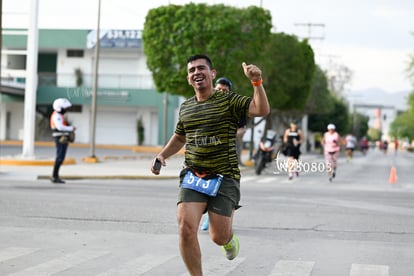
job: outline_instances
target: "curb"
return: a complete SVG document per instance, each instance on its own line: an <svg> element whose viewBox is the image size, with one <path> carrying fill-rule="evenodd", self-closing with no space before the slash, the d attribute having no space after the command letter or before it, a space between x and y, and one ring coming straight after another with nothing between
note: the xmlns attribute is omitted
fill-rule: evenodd
<svg viewBox="0 0 414 276"><path fill-rule="evenodd" d="M99 144L95 145L95 148L119 149L130 150L132 151L135 146L134 145L128 146L130 145L114 145L102 144ZM0 140L0 145L6 145L19 146L23 145L23 141L21 140ZM35 141L34 144L35 146L44 147L55 147L55 143L52 141ZM88 144L82 143L70 143L70 147L87 148L91 145Z"/></svg>
<svg viewBox="0 0 414 276"><path fill-rule="evenodd" d="M78 175L77 176L73 175L61 175L60 177L65 180L81 180L86 179L107 180L129 180L150 179L156 179L163 180L176 179L178 178L178 174L173 176L169 175L164 176L158 175L159 176L153 175L155 176L135 175L103 175L99 176L89 175L82 176ZM39 180L50 180L50 175L38 175L37 178Z"/></svg>
<svg viewBox="0 0 414 276"><path fill-rule="evenodd" d="M114 149L129 150L134 153L156 153L161 152L162 146L148 146L126 145L121 145L101 144L97 144L94 148L107 149ZM23 141L19 140L0 140L0 145L6 145L19 146L23 145ZM55 147L55 143L51 141L35 141L34 144L35 146L46 147ZM70 143L70 147L85 148L91 147L89 144L81 143ZM184 155L185 149L181 149L176 153L179 155Z"/></svg>
<svg viewBox="0 0 414 276"><path fill-rule="evenodd" d="M55 161L53 160L39 160L21 159L15 158L17 159L0 159L0 165L9 166L53 166ZM73 158L66 158L64 162L63 161L63 165L75 165L77 161Z"/></svg>
<svg viewBox="0 0 414 276"><path fill-rule="evenodd" d="M35 160L24 159L17 157L0 157L0 165L17 166L53 166L55 160L49 160L33 159ZM147 146L125 145L114 145L100 144L95 146L96 148L107 149L112 149L129 150L133 153L151 154L155 154L159 152L162 148L161 146ZM126 156L104 156L103 160L112 159L117 160L121 159L126 160L136 160L138 157L131 155ZM0 145L22 146L23 141L19 140L1 140ZM54 142L46 141L35 141L35 146L44 147L55 147ZM98 163L101 161L95 157L85 157L80 159L84 163ZM70 147L83 148L87 148L91 145L88 144L76 143L71 143ZM72 165L76 164L76 160L73 158L66 158L63 164L66 165ZM184 149L182 149L176 154L184 157ZM139 158L143 158L142 156Z"/></svg>

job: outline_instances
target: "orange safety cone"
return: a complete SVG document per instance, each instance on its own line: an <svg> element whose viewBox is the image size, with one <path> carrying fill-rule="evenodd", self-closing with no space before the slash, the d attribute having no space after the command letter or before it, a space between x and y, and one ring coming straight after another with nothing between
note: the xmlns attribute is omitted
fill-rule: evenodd
<svg viewBox="0 0 414 276"><path fill-rule="evenodd" d="M390 171L389 182L391 184L395 184L397 181L397 177L396 170L395 166L392 166Z"/></svg>

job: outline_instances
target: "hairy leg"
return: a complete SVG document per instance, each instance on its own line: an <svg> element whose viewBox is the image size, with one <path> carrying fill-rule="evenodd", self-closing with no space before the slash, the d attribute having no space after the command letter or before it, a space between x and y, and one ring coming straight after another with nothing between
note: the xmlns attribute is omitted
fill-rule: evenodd
<svg viewBox="0 0 414 276"><path fill-rule="evenodd" d="M206 207L206 203L194 202L182 202L178 204L177 211L177 217L179 229L179 245L181 254L184 262L191 276L202 276L201 252L198 240L198 229L201 217Z"/></svg>
<svg viewBox="0 0 414 276"><path fill-rule="evenodd" d="M218 245L224 245L228 243L231 239L233 235L232 223L233 221L234 210L233 209L231 217L224 216L213 212L209 210L210 226L210 239Z"/></svg>

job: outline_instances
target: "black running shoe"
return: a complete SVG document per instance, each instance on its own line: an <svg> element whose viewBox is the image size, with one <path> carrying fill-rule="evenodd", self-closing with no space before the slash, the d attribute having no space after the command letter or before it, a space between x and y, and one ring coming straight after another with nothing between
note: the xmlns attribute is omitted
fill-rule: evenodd
<svg viewBox="0 0 414 276"><path fill-rule="evenodd" d="M51 181L52 183L57 184L65 184L65 181L59 178L52 178Z"/></svg>

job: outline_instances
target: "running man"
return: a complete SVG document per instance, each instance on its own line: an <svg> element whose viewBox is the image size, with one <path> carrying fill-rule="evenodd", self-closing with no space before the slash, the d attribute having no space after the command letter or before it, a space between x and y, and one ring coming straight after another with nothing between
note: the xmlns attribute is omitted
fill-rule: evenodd
<svg viewBox="0 0 414 276"><path fill-rule="evenodd" d="M331 181L336 175L337 165L337 161L339 154L340 149L341 141L340 135L336 132L336 128L334 124L328 124L327 130L324 134L321 142L324 147L324 154L326 165L327 173L328 171L329 181Z"/></svg>
<svg viewBox="0 0 414 276"><path fill-rule="evenodd" d="M185 146L185 167L180 174L180 183L177 206L177 217L179 233L179 245L182 258L190 275L195 276L202 276L202 270L201 251L198 239L198 230L202 214L208 211L210 221L210 238L221 247L227 259L231 260L237 257L240 245L237 236L233 233L232 224L235 210L239 208L240 194L240 171L238 165L235 140L238 126L243 115L251 117L261 117L269 114L270 109L265 90L262 84L262 72L256 65L242 63L244 73L251 82L254 91L252 98L233 93L219 93L212 87L216 72L209 57L205 55L194 55L187 60L187 81L193 87L195 95L182 103L180 108L178 121L175 132L167 144L156 157L153 163L157 160L165 167L166 160ZM151 172L158 175L161 171L155 166L151 166Z"/></svg>

